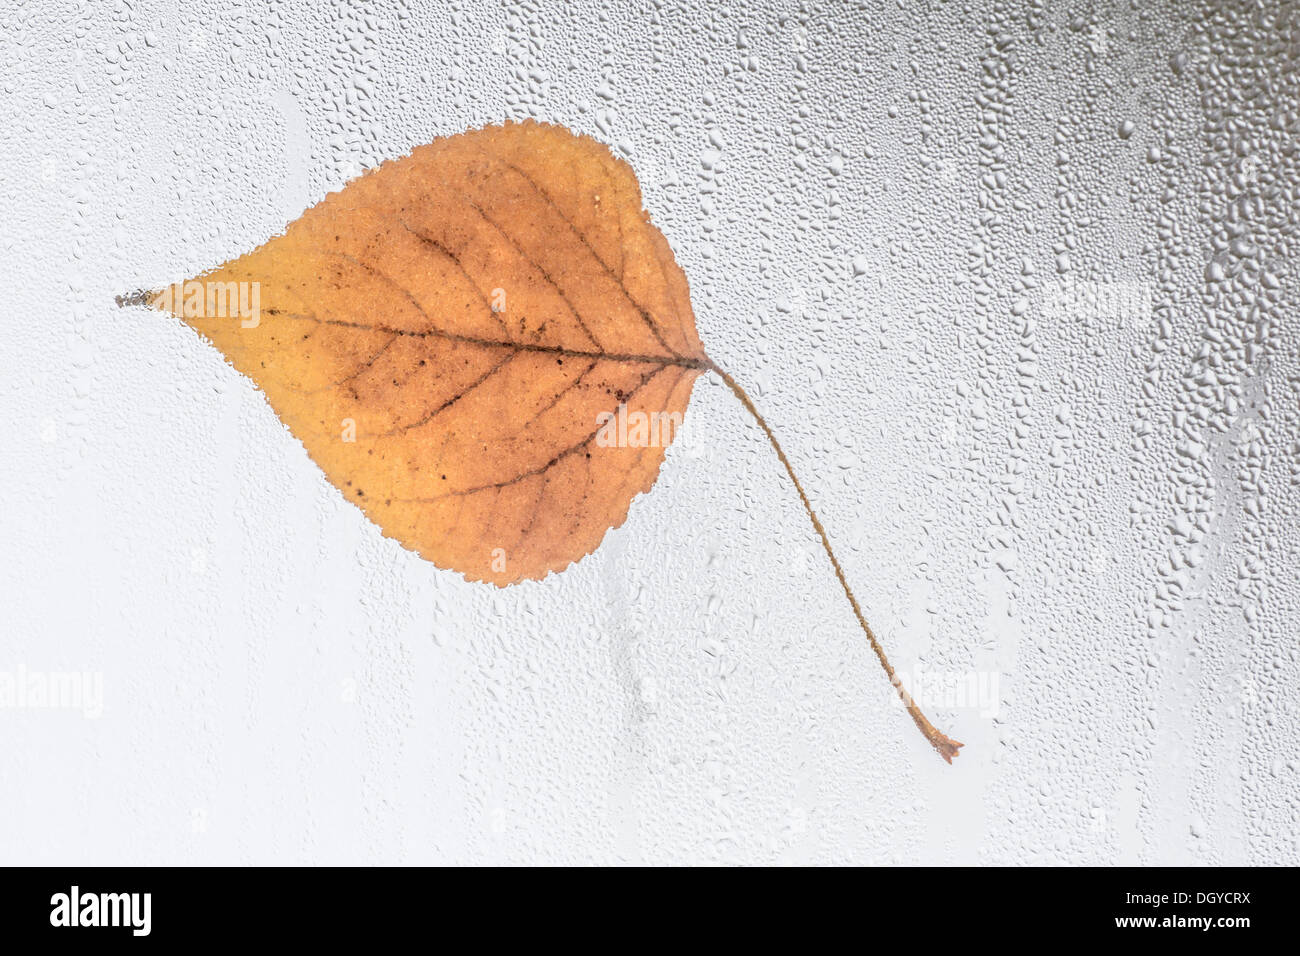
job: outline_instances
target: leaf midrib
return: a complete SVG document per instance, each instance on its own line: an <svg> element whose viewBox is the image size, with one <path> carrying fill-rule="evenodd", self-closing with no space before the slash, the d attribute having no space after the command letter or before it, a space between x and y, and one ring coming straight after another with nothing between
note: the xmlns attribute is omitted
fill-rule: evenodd
<svg viewBox="0 0 1300 956"><path fill-rule="evenodd" d="M705 371L716 367L710 359L685 356L666 356L584 350L560 346L491 339L454 333L439 329L416 330L337 319L329 319L306 313L294 313L272 308L265 311L267 315L284 318L312 321L323 324L381 333L422 338L438 338L486 348L507 349L583 359L680 367Z"/></svg>

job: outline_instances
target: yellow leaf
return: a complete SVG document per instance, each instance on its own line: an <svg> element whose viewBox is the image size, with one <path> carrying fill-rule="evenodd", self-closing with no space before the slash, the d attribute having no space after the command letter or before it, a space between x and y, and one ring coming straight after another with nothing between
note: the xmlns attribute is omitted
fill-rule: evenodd
<svg viewBox="0 0 1300 956"><path fill-rule="evenodd" d="M501 586L546 576L595 551L607 531L624 523L632 498L651 489L701 373L717 373L758 421L793 480L858 620L891 680L894 673L858 605L823 529L778 442L742 388L708 358L697 335L686 280L663 236L644 213L636 175L601 144L557 126L529 122L490 127L445 138L384 164L326 197L266 244L201 276L140 298L192 325L255 383L331 482L388 535L442 568ZM946 760L962 746L937 731L898 686L914 720Z"/></svg>

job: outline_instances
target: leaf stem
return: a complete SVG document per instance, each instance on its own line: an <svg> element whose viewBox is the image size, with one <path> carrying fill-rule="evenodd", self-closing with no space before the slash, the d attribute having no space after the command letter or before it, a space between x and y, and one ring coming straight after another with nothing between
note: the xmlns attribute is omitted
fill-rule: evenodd
<svg viewBox="0 0 1300 956"><path fill-rule="evenodd" d="M718 374L762 428L793 483L818 535L860 625L891 683L898 692L910 716L932 747L950 764L963 744L953 740L941 732L928 720L907 691L888 660L881 645L868 624L831 545L827 533L812 506L789 460L770 427L749 396L733 377L714 364L710 367Z"/></svg>

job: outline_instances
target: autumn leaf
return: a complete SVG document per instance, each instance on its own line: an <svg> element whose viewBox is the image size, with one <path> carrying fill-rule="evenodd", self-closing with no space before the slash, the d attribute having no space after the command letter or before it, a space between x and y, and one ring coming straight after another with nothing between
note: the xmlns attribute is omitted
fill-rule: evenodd
<svg viewBox="0 0 1300 956"><path fill-rule="evenodd" d="M717 373L755 416L789 472L863 629L921 730L949 762L959 746L933 728L903 691L858 606L827 537L780 446L742 388L708 358L696 332L686 279L666 241L644 212L636 175L600 143L557 126L530 122L490 127L442 139L380 166L322 200L262 247L186 282L119 300L171 311L205 337L261 388L270 404L333 484L388 536L440 567L500 586L546 577L596 550L607 531L623 524L633 497L652 488L700 374Z"/></svg>

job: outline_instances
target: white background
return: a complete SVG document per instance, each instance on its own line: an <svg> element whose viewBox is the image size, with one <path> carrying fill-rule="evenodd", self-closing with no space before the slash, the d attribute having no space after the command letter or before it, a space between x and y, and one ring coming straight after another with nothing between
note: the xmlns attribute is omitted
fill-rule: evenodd
<svg viewBox="0 0 1300 956"><path fill-rule="evenodd" d="M103 680L103 715L16 705L0 709L0 863L404 862L1297 863L1300 438L1297 218L1300 43L1294 4L1102 3L417 3L331 8L312 3L2 3L0 178L0 489L0 674L88 672ZM259 244L357 172L442 134L530 114L597 136L628 158L690 281L700 332L711 355L749 388L794 459L872 622L905 676L990 690L929 702L930 717L967 746L952 768L928 751L873 660L772 450L723 386L703 379L657 485L595 554L559 576L499 592L438 570L383 537L327 483L250 383L175 319L113 305L113 295L193 275Z"/></svg>

